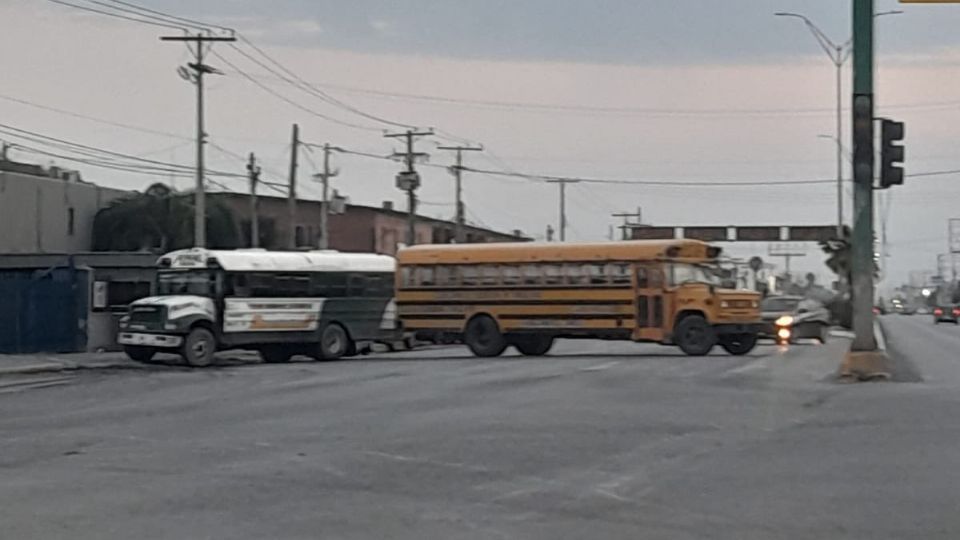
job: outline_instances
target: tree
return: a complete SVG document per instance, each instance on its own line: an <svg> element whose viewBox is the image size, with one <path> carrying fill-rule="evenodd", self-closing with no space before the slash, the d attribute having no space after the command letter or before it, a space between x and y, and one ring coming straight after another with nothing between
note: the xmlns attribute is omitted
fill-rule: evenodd
<svg viewBox="0 0 960 540"><path fill-rule="evenodd" d="M145 250L163 253L193 246L194 207L192 194L175 192L165 185L158 183L151 185L144 193L135 193L114 201L95 216L93 231L93 250L98 251L130 251ZM240 246L236 224L231 210L217 199L207 198L207 234L209 247L229 249Z"/></svg>

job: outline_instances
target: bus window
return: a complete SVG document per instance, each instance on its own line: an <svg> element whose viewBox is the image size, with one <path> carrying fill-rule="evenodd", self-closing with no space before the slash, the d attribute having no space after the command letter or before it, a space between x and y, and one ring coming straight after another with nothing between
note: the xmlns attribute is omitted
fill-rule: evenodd
<svg viewBox="0 0 960 540"><path fill-rule="evenodd" d="M486 286L491 286L499 284L500 275L498 266L494 265L482 265L480 268L481 279L479 284Z"/></svg>
<svg viewBox="0 0 960 540"><path fill-rule="evenodd" d="M252 297L267 297L274 296L274 275L269 273L254 273L249 275L249 284Z"/></svg>
<svg viewBox="0 0 960 540"><path fill-rule="evenodd" d="M438 266L436 269L436 283L440 286L453 286L457 284L456 268L453 266Z"/></svg>
<svg viewBox="0 0 960 540"><path fill-rule="evenodd" d="M284 274L275 276L274 281L274 288L273 295L284 297L302 297L310 295L310 278L306 275Z"/></svg>
<svg viewBox="0 0 960 540"><path fill-rule="evenodd" d="M475 266L466 266L461 269L461 277L463 286L470 287L478 285L478 268Z"/></svg>
<svg viewBox="0 0 960 540"><path fill-rule="evenodd" d="M310 295L321 297L341 297L346 296L346 275L341 272L323 272L312 275Z"/></svg>
<svg viewBox="0 0 960 540"><path fill-rule="evenodd" d="M572 285L582 285L588 282L587 279L587 272L586 265L576 263L564 265L564 271L566 278L566 283Z"/></svg>
<svg viewBox="0 0 960 540"><path fill-rule="evenodd" d="M403 287L411 287L414 285L413 278L413 274L415 267L404 267L401 271L401 276L400 280Z"/></svg>
<svg viewBox="0 0 960 540"><path fill-rule="evenodd" d="M511 265L503 265L500 269L502 277L502 283L506 286L516 286L521 284L521 271L520 267Z"/></svg>
<svg viewBox="0 0 960 540"><path fill-rule="evenodd" d="M643 267L637 267L637 287L641 289L645 289L649 288L648 268Z"/></svg>
<svg viewBox="0 0 960 540"><path fill-rule="evenodd" d="M590 284L606 284L608 280L604 270L604 266L600 264L588 264L584 266L584 273L588 276Z"/></svg>
<svg viewBox="0 0 960 540"><path fill-rule="evenodd" d="M430 266L422 266L417 268L416 275L416 285L424 287L431 287L436 285L434 267Z"/></svg>
<svg viewBox="0 0 960 540"><path fill-rule="evenodd" d="M546 285L557 285L563 283L563 275L562 266L555 264L548 264L542 266Z"/></svg>
<svg viewBox="0 0 960 540"><path fill-rule="evenodd" d="M538 285L542 276L541 268L536 265L525 265L522 267L523 283L526 285Z"/></svg>
<svg viewBox="0 0 960 540"><path fill-rule="evenodd" d="M629 264L621 263L613 263L607 265L607 272L613 284L631 284L630 268Z"/></svg>

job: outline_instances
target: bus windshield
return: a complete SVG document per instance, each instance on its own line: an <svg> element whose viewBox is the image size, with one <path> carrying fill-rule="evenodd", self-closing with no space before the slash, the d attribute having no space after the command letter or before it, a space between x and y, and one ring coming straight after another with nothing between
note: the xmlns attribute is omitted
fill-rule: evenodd
<svg viewBox="0 0 960 540"><path fill-rule="evenodd" d="M702 283L712 285L720 285L720 280L709 266L684 263L676 263L672 265L670 273L670 285L677 286L687 283Z"/></svg>
<svg viewBox="0 0 960 540"><path fill-rule="evenodd" d="M157 291L159 296L174 295L191 295L211 297L213 296L215 277L210 271L167 271L158 273L158 286Z"/></svg>

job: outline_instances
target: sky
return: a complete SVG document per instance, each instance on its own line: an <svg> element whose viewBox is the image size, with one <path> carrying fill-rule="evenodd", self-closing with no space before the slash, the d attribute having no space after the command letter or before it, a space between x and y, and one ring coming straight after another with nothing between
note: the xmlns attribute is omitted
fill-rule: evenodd
<svg viewBox="0 0 960 540"><path fill-rule="evenodd" d="M835 142L818 136L835 134L835 69L800 19L773 16L777 10L804 13L840 44L851 35L848 0L752 0L596 1L322 0L134 0L139 6L235 29L250 42L215 45L207 61L224 73L207 78L208 161L211 168L243 174L246 154L256 152L270 181L286 182L291 124L298 123L304 140L383 156L398 147L381 132L400 128L369 117L436 129L438 135L417 141L417 149L432 155L422 167L421 213L442 218L453 215L453 180L445 169L453 157L435 146L463 139L484 144L486 151L466 154L468 167L604 179L667 182L769 182L835 179ZM0 0L1 124L160 161L193 165L194 88L175 73L191 57L183 45L157 39L180 31L98 15L44 0ZM900 5L890 0L877 0L877 11L900 9L905 13L877 19L877 113L906 121L907 173L960 169L956 140L960 130L960 5ZM659 225L833 224L836 220L835 184L690 186L580 183L568 187L568 240L602 240L619 221L610 214L642 209L644 222ZM906 179L907 184L879 196L887 229L886 286L906 280L912 270L932 270L947 245L947 220L959 216L957 174ZM463 186L468 218L478 224L542 237L548 224L557 227L558 187L522 179L467 173ZM396 162L339 154L333 160L341 172L332 185L356 203L377 205L390 199L403 209L403 194L394 187ZM269 65L251 43L313 86L367 116L362 116L289 85L243 54ZM136 190L167 179L82 167L86 180ZM321 155L315 151L300 168L301 196L317 199L320 189L311 179ZM793 267L827 276L815 245ZM737 257L768 256L767 244L735 244L727 251ZM15 158L50 164L52 157L14 151ZM228 189L247 189L242 178L218 178ZM850 94L849 62L844 69L844 97ZM89 0L64 0L70 3L105 10ZM190 188L190 178L176 178L174 187ZM845 112L843 142L849 146L848 118Z"/></svg>

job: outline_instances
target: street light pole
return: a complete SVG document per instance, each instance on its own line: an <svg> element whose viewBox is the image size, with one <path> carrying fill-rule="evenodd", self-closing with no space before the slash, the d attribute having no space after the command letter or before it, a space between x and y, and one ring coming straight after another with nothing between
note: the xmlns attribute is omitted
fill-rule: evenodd
<svg viewBox="0 0 960 540"><path fill-rule="evenodd" d="M789 12L776 12L774 16L799 18L803 21L836 68L836 135L837 149L836 153L837 229L838 238L842 235L844 221L843 198L843 158L844 150L841 142L843 137L842 106L842 68L852 52L852 39L842 44L835 43L817 26L807 17L801 14ZM874 17L900 14L904 12L897 10L875 13Z"/></svg>

